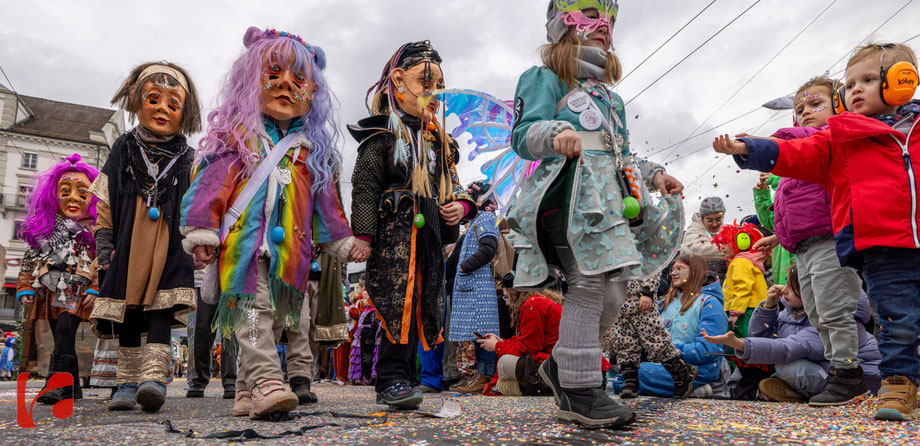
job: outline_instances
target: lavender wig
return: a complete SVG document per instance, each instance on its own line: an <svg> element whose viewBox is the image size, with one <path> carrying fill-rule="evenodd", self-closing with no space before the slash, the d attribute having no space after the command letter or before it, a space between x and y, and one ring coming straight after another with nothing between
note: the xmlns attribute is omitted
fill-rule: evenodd
<svg viewBox="0 0 920 446"><path fill-rule="evenodd" d="M325 80L322 71L326 65L325 53L320 47L308 45L297 37L285 33L267 32L251 26L246 32L243 39L245 48L225 78L220 95L220 105L207 118L209 129L200 143L199 156L203 157L229 150L237 150L243 167L242 173L245 177L251 174L260 158L255 148L261 138L269 139L263 123L261 102L263 62L267 56L271 62L300 71L315 84L310 112L302 118L305 124L300 131L314 146L307 157L307 167L314 182L312 188L314 192L331 186L342 163L342 156L337 146L340 135L333 108L334 97Z"/></svg>
<svg viewBox="0 0 920 446"><path fill-rule="evenodd" d="M92 183L98 175L98 170L82 161L80 155L75 153L41 173L37 178L35 186L29 198L29 208L27 216L19 230L18 237L34 248L38 248L39 241L43 240L52 232L56 215L59 209L59 200L57 196L58 182L65 173L74 172L85 174ZM88 200L87 215L95 224L96 218L96 207L97 197L93 196Z"/></svg>

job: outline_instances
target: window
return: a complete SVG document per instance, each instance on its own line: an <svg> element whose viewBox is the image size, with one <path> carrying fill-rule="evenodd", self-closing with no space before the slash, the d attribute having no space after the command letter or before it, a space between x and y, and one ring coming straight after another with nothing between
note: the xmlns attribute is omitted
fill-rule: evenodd
<svg viewBox="0 0 920 446"><path fill-rule="evenodd" d="M33 186L27 185L19 185L19 193L17 205L20 207L26 207L28 203L28 200L32 193Z"/></svg>
<svg viewBox="0 0 920 446"><path fill-rule="evenodd" d="M19 238L19 233L21 228L25 221L21 220L15 220L14 223L12 239L15 240L21 240L20 236Z"/></svg>
<svg viewBox="0 0 920 446"><path fill-rule="evenodd" d="M22 169L36 170L37 166L38 155L34 153L30 153L26 152L27 153L23 153L22 164Z"/></svg>

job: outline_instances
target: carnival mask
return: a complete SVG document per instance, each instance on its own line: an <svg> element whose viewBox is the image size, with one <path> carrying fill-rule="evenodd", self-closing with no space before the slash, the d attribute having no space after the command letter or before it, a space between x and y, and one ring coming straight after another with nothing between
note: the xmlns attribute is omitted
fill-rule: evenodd
<svg viewBox="0 0 920 446"><path fill-rule="evenodd" d="M169 136L179 133L182 123L186 93L182 86L172 86L166 83L156 83L149 81L142 86L143 92L142 100L137 115L140 124L147 129L161 136Z"/></svg>
<svg viewBox="0 0 920 446"><path fill-rule="evenodd" d="M441 104L436 95L427 101L419 101L419 96L425 96L426 92L444 88L443 74L439 65L427 60L406 69L395 69L392 74L396 95L396 101L400 109L410 115L418 118L425 122L431 122Z"/></svg>
<svg viewBox="0 0 920 446"><path fill-rule="evenodd" d="M294 70L287 62L283 65L266 57L263 66L263 73L261 79L262 92L261 97L262 112L280 123L289 122L298 117L306 115L310 112L316 85L304 72ZM291 64L294 57L289 57Z"/></svg>
<svg viewBox="0 0 920 446"><path fill-rule="evenodd" d="M59 214L66 218L77 221L81 219L86 214L88 207L90 181L86 174L78 172L65 172L58 181L57 188L57 196L59 200Z"/></svg>

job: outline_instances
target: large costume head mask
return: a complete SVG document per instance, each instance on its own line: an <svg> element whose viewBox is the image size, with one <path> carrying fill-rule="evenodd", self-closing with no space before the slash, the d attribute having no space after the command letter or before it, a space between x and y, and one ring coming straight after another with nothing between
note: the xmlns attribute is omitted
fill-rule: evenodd
<svg viewBox="0 0 920 446"><path fill-rule="evenodd" d="M547 12L547 40L551 43L560 42L571 26L575 28L577 36L587 40L587 36L601 27L606 26L608 31L608 37L612 39L612 31L618 12L618 3L614 0L551 0ZM599 15L595 18L587 17L582 11L587 9L596 9Z"/></svg>
<svg viewBox="0 0 920 446"><path fill-rule="evenodd" d="M53 229L56 214L77 221L88 219L95 223L97 198L88 194L87 190L98 174L98 170L82 161L79 154L73 154L40 174L29 200L29 210L18 236L32 247L38 247L38 242L48 236Z"/></svg>
<svg viewBox="0 0 920 446"><path fill-rule="evenodd" d="M159 137L167 137L180 133L188 135L201 130L200 108L196 88L183 68L168 62L151 62L136 66L111 100L111 104L117 104L138 120L141 127L148 132Z"/></svg>
<svg viewBox="0 0 920 446"><path fill-rule="evenodd" d="M284 120L302 121L303 125L296 128L314 145L307 158L307 166L313 181L314 191L331 186L335 173L341 169L341 154L335 147L340 133L332 111L334 98L324 78L323 70L326 66L326 55L322 48L308 43L298 36L287 32L249 27L243 37L244 50L234 62L221 87L218 107L208 115L209 127L200 144L199 155L204 156L226 150L237 151L244 167L243 173L249 176L261 158L261 153L257 148L259 141L268 139L263 116L269 116L277 122Z"/></svg>

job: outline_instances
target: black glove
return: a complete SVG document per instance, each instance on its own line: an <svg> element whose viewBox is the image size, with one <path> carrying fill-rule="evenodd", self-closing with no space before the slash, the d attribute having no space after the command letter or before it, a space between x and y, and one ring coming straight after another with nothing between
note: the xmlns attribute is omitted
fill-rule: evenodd
<svg viewBox="0 0 920 446"><path fill-rule="evenodd" d="M100 229L95 233L96 249L96 257L97 261L100 266L105 266L109 264L111 260L112 253L114 250L114 233L112 229L108 228Z"/></svg>

